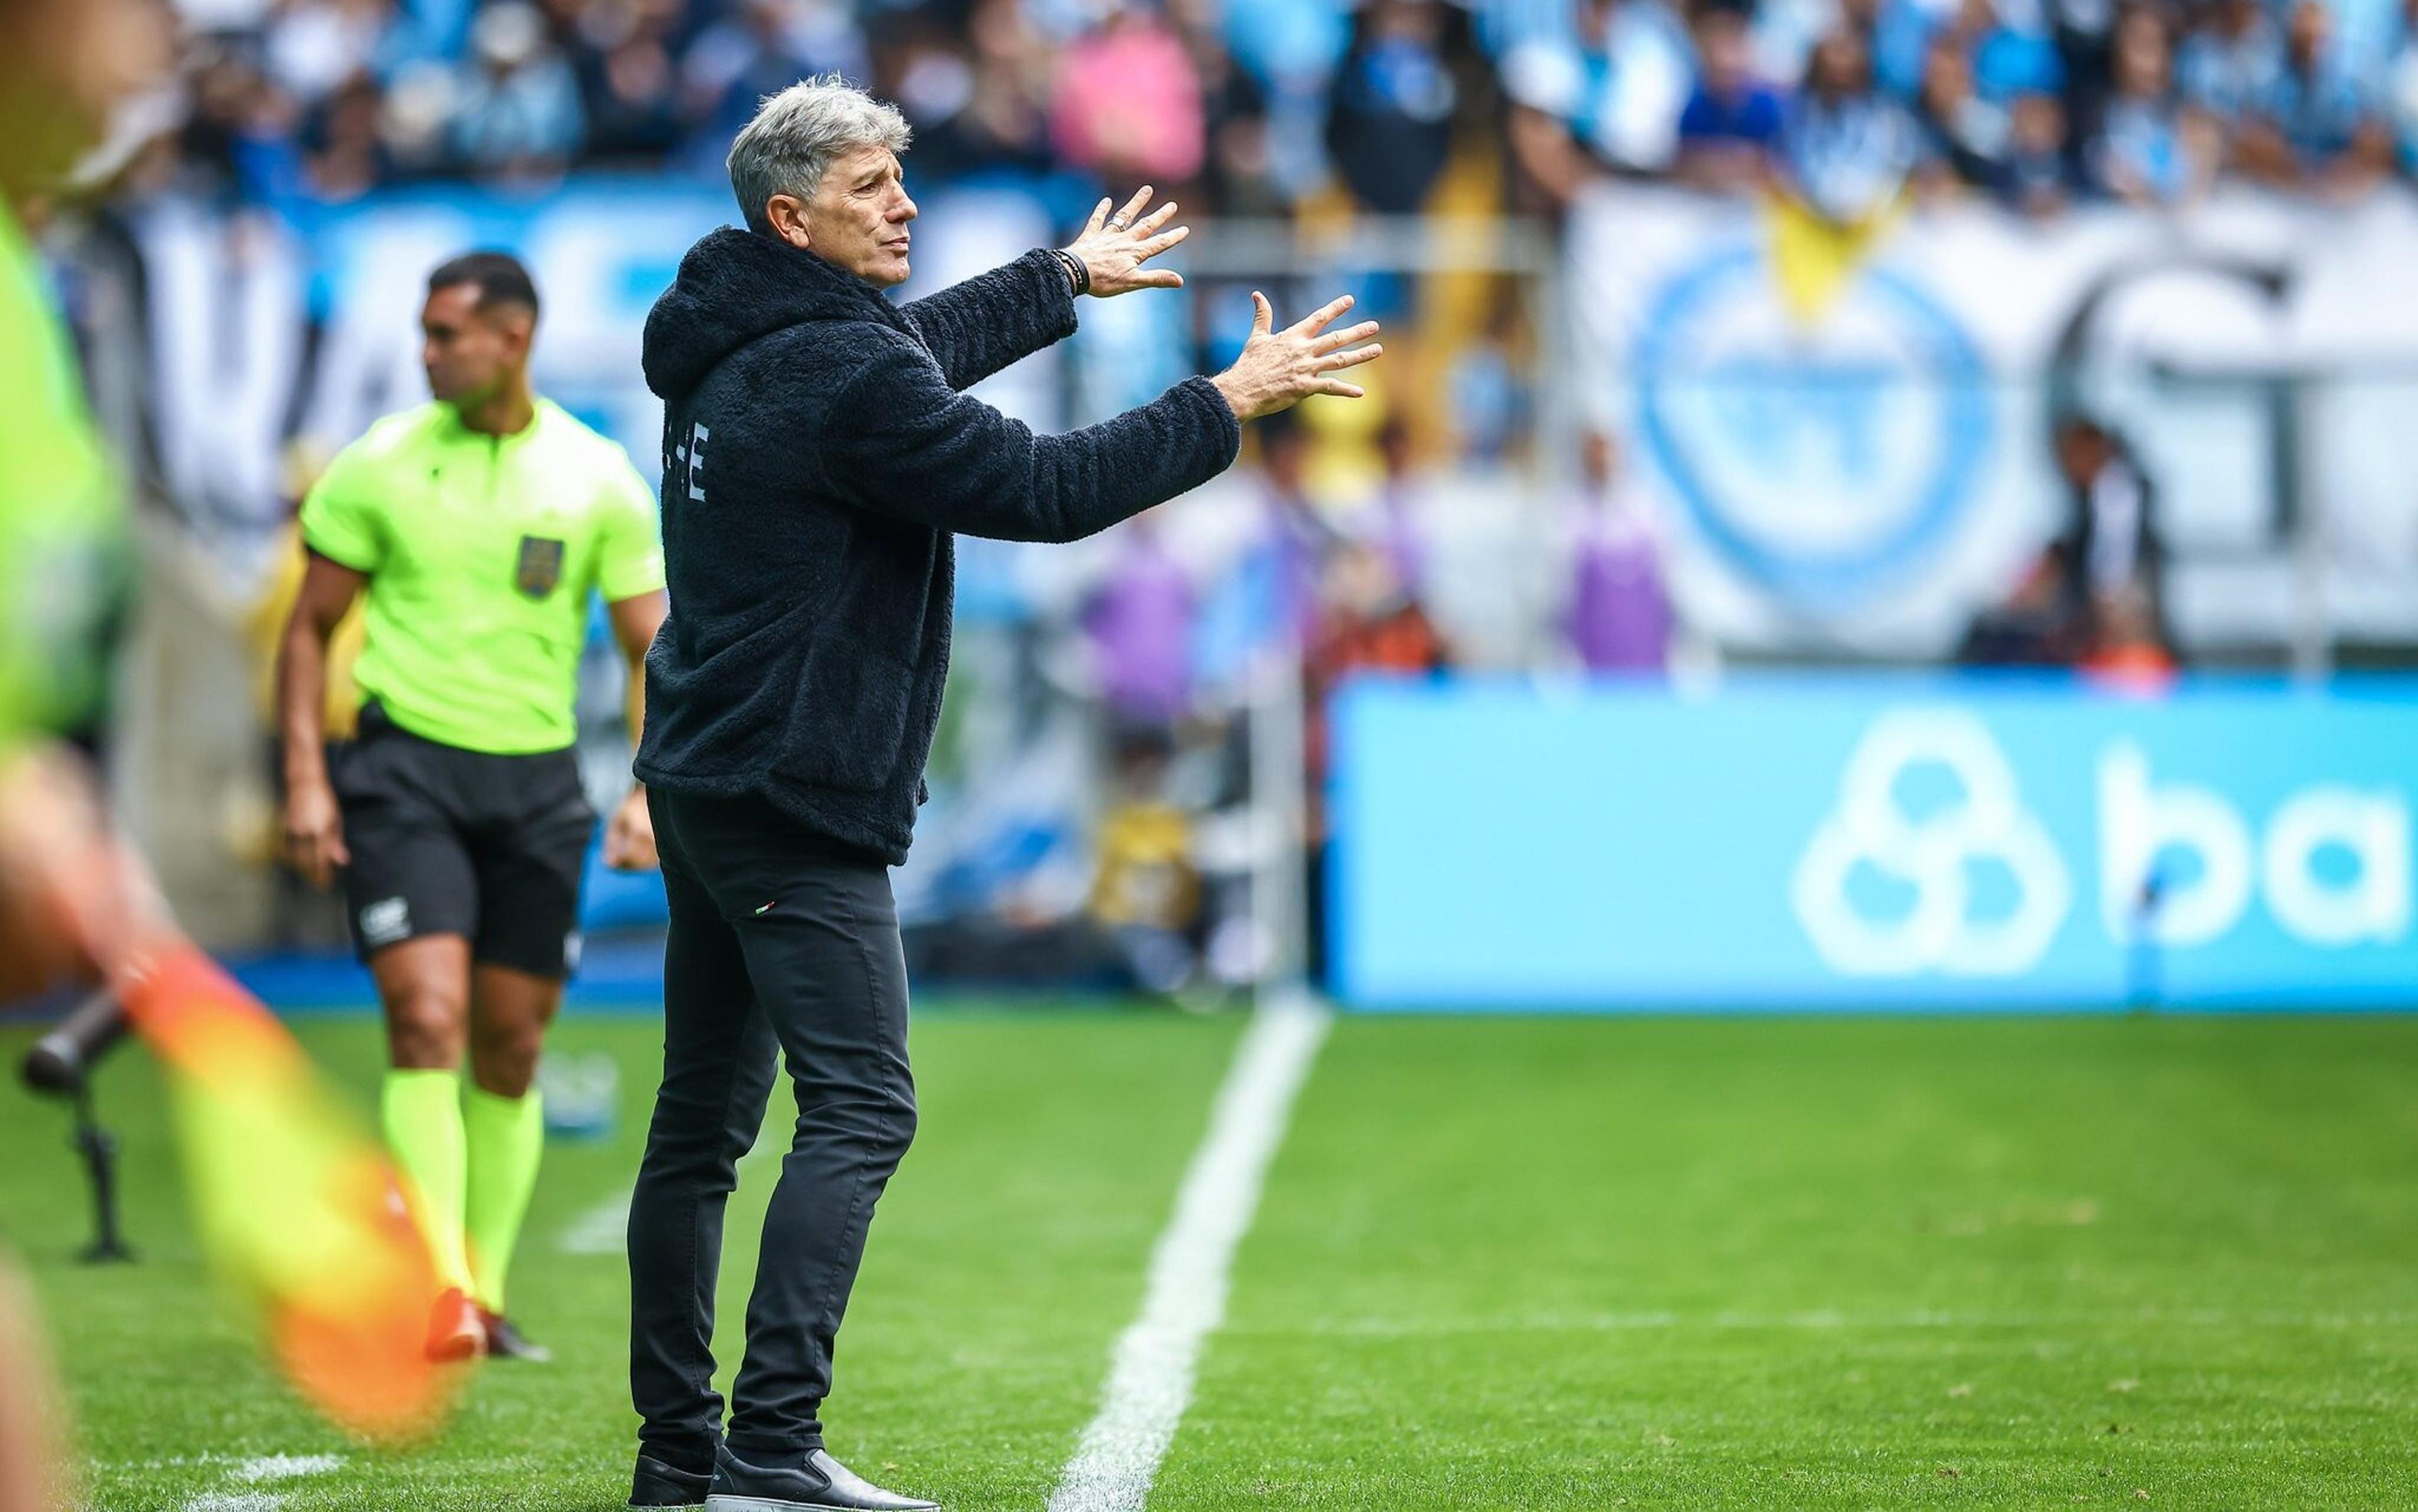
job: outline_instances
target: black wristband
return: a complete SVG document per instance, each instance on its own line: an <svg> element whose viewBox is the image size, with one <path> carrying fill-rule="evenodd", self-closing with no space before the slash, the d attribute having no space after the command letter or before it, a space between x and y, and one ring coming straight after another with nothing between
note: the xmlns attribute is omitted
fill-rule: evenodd
<svg viewBox="0 0 2418 1512"><path fill-rule="evenodd" d="M1069 281L1072 294L1078 297L1090 293L1091 280L1087 265L1080 258L1063 249L1052 249L1063 264Z"/></svg>

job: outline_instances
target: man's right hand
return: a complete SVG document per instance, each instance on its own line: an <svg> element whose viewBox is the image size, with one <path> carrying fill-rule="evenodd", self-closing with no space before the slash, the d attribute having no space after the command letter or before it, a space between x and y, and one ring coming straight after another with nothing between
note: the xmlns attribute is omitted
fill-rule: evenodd
<svg viewBox="0 0 2418 1512"><path fill-rule="evenodd" d="M317 887L327 888L333 879L336 869L349 863L349 854L344 840L340 809L331 788L324 782L297 785L290 789L283 811L283 839L288 862Z"/></svg>
<svg viewBox="0 0 2418 1512"><path fill-rule="evenodd" d="M1273 309L1263 294L1253 291L1255 313L1251 335L1233 365L1211 380L1243 422L1287 408L1314 393L1362 398L1363 389L1330 374L1371 360L1382 353L1381 344L1353 345L1378 333L1378 322L1369 321L1340 332L1324 332L1324 328L1354 305L1352 296L1339 297L1298 323L1280 331L1273 329Z"/></svg>

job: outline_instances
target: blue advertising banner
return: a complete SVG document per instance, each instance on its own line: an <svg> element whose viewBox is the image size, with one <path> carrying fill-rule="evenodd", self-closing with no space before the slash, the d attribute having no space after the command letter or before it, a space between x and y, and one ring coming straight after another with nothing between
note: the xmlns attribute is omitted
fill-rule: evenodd
<svg viewBox="0 0 2418 1512"><path fill-rule="evenodd" d="M2418 941L2411 933L2411 805L2418 789L2418 680L2350 680L2317 691L2271 682L2195 681L2160 697L2129 697L2047 679L1820 677L1735 680L1700 698L1652 686L1359 682L1337 703L1329 911L1339 995L1368 1007L1776 1010L1798 1008L2379 1007L2418 1002Z"/></svg>

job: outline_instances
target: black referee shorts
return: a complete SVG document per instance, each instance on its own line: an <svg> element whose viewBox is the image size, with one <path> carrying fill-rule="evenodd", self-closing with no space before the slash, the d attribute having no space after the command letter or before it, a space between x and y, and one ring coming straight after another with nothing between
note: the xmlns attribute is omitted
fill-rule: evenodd
<svg viewBox="0 0 2418 1512"><path fill-rule="evenodd" d="M577 909L584 860L595 821L573 751L494 756L422 739L398 727L375 702L362 710L358 739L329 745L329 761L350 860L342 876L355 947L364 960L388 944L436 934L459 934L470 940L473 959L559 980L575 969L578 952Z"/></svg>

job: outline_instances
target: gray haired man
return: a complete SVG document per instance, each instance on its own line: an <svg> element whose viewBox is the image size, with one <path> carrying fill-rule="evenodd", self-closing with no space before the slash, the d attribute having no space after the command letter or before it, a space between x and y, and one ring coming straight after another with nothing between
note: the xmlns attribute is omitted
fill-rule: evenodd
<svg viewBox="0 0 2418 1512"><path fill-rule="evenodd" d="M648 659L648 721L635 769L648 789L668 898L665 1071L630 1217L634 1400L642 1420L633 1504L753 1512L932 1507L865 1484L824 1450L820 1417L839 1328L876 1202L915 1130L904 967L887 870L906 856L949 660L955 533L1057 542L1088 535L1197 486L1232 464L1241 423L1316 393L1359 396L1337 373L1377 356L1373 322L1328 332L1347 298L1280 332L1259 297L1254 332L1230 371L1186 381L1129 413L1065 436L1039 436L961 390L1075 329L1077 298L1180 285L1178 274L1143 266L1187 235L1144 188L1113 215L1105 200L1069 249L1043 250L911 305L880 294L908 278L916 207L901 181L907 126L894 109L832 79L803 83L771 99L733 145L728 167L747 228L718 230L694 246L647 323L643 367L665 405L663 513L671 610ZM796 1091L798 1123L768 1214L727 1430L710 1349L723 1210L776 1074L776 1047Z"/></svg>

